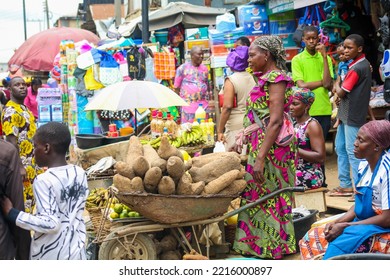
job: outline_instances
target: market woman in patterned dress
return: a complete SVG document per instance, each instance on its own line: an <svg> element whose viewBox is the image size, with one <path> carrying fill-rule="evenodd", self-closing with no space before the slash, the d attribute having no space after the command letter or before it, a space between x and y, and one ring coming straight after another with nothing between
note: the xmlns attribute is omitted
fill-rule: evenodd
<svg viewBox="0 0 390 280"><path fill-rule="evenodd" d="M276 146L275 141L280 131L283 121L283 112L289 110L289 106L292 100L292 92L293 80L287 75L285 61L285 53L280 38L276 36L261 36L252 43L249 50L249 65L252 69L258 81L256 86L251 91L248 99L246 113L244 119L244 129L257 122L254 113L260 120L269 116L270 120L265 132L261 127L251 134L247 136L248 152L247 173L246 178L248 184L242 195L242 206L279 189L294 186L295 180L295 162L297 150L295 138L288 146ZM243 255L253 256L261 258L274 259L282 259L283 255L296 253L295 238L292 217L292 192L284 192L252 208L240 212L233 249Z"/></svg>
<svg viewBox="0 0 390 280"><path fill-rule="evenodd" d="M296 122L295 127L296 136L298 140L298 163L296 169L296 182L295 186L302 187L306 189L314 189L322 187L324 179L324 175L321 166L325 161L326 152L325 151L325 142L321 125L317 120L309 115L309 110L315 99L315 95L310 89L293 87L293 100L290 109L291 116L295 118Z"/></svg>

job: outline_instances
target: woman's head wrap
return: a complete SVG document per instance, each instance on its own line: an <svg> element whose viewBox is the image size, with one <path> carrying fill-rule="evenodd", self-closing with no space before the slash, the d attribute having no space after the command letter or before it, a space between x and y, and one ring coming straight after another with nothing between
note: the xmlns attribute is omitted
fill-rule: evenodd
<svg viewBox="0 0 390 280"><path fill-rule="evenodd" d="M242 72L243 71L248 67L248 60L249 56L248 51L249 48L246 46L239 46L236 48L231 50L227 57L226 64L234 71Z"/></svg>
<svg viewBox="0 0 390 280"><path fill-rule="evenodd" d="M315 97L314 93L310 90L306 88L293 87L293 98L300 100L302 102L306 105L312 105L315 99Z"/></svg>
<svg viewBox="0 0 390 280"><path fill-rule="evenodd" d="M360 130L366 134L373 142L381 148L387 149L390 145L390 121L386 120L375 120L367 123L360 128Z"/></svg>
<svg viewBox="0 0 390 280"><path fill-rule="evenodd" d="M260 48L269 51L275 60L276 61L276 65L279 69L286 70L287 72L286 61L286 56L285 49L284 49L282 41L279 36L274 36L270 35L272 36L261 36L255 39L255 40L252 44L259 47Z"/></svg>

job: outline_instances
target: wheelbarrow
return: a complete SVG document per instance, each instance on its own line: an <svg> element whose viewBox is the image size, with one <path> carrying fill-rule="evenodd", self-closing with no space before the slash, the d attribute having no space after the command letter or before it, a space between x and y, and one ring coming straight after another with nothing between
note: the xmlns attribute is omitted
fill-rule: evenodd
<svg viewBox="0 0 390 280"><path fill-rule="evenodd" d="M148 234L163 231L168 229L178 242L179 245L185 253L188 253L196 247L196 251L203 254L197 233L199 230L195 229L200 225L206 232L206 236L209 236L205 226L214 223L218 223L247 209L255 206L280 193L290 191L296 191L303 192L304 188L291 187L277 190L256 200L234 210L226 213L227 209L231 201L238 196L231 196L224 195L194 196L182 196L172 195L168 196L155 194L145 193L140 194L116 192L115 195L120 202L128 206L142 215L146 219L129 223L115 228L103 240L99 240L99 232L95 242L101 243L98 255L98 260L104 260L119 259L123 260L136 259L153 260L157 259L157 251L153 238ZM194 245L191 244L186 235L184 229L192 229ZM206 239L206 255L209 259L211 246L209 239Z"/></svg>

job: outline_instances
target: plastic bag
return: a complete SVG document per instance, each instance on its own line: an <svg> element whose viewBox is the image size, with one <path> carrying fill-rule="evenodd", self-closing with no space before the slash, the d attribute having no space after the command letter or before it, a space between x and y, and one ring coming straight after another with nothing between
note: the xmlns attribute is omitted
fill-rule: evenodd
<svg viewBox="0 0 390 280"><path fill-rule="evenodd" d="M223 142L221 141L217 141L215 144L215 146L213 150L214 153L221 152L225 152L226 150L225 151L225 146Z"/></svg>
<svg viewBox="0 0 390 280"><path fill-rule="evenodd" d="M93 67L89 67L91 68L88 68L84 77L85 88L88 90L95 90L100 89L104 87L104 85L99 82L94 78Z"/></svg>
<svg viewBox="0 0 390 280"><path fill-rule="evenodd" d="M83 69L85 70L91 66L96 63L99 63L101 59L101 55L99 51L96 49L90 49L92 50L83 53L76 57L77 66L81 69Z"/></svg>
<svg viewBox="0 0 390 280"><path fill-rule="evenodd" d="M233 30L236 29L236 20L234 15L230 13L225 13L225 14L217 16L216 19L216 30L220 32L228 32Z"/></svg>
<svg viewBox="0 0 390 280"><path fill-rule="evenodd" d="M102 55L100 63L100 70L99 75L100 81L103 85L107 86L122 81L122 75L120 72L119 67L119 63L115 61L115 59L110 54L106 52L102 52Z"/></svg>

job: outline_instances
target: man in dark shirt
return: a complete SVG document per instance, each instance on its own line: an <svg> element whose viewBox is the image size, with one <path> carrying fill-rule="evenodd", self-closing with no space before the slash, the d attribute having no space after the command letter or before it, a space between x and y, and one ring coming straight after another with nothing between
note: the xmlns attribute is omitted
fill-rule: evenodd
<svg viewBox="0 0 390 280"><path fill-rule="evenodd" d="M0 139L0 199L5 195L11 200L15 208L19 209L20 211L24 211L23 185L21 171L22 166L18 151L12 144ZM17 259L28 260L29 258L30 244L31 240L29 232L14 225L8 224L1 211L0 212L0 260L8 260Z"/></svg>

